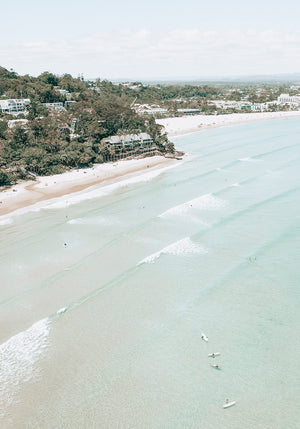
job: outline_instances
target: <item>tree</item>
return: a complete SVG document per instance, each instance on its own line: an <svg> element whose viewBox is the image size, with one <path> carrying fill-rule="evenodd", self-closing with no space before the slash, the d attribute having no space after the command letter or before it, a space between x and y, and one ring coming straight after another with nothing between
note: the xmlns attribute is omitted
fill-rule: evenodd
<svg viewBox="0 0 300 429"><path fill-rule="evenodd" d="M58 77L51 73L47 71L45 72L44 72L40 75L38 77L39 80L47 84L54 86L58 86L59 81Z"/></svg>
<svg viewBox="0 0 300 429"><path fill-rule="evenodd" d="M0 120L0 138L5 138L6 132L8 128L7 122L5 121Z"/></svg>
<svg viewBox="0 0 300 429"><path fill-rule="evenodd" d="M11 184L10 178L9 178L8 174L3 171L0 170L0 186L3 186Z"/></svg>
<svg viewBox="0 0 300 429"><path fill-rule="evenodd" d="M46 108L39 102L32 99L28 108L28 114L27 118L30 120L32 120L40 116L47 115L48 113Z"/></svg>

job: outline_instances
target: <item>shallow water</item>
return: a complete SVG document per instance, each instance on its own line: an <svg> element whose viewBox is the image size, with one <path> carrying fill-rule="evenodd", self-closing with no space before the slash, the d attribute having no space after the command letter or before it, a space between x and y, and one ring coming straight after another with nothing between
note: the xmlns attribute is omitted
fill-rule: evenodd
<svg viewBox="0 0 300 429"><path fill-rule="evenodd" d="M169 168L102 189L93 186L92 190L13 217L0 218L0 262L1 278L0 301L0 351L1 359L0 408L1 428L204 428L241 429L296 428L299 420L298 401L300 391L297 367L299 359L299 233L300 161L299 142L300 122L297 117L214 129L176 139L176 146L194 155L188 161ZM223 367L219 372L211 367L208 354L217 351L222 354L213 361ZM237 401L236 406L223 411L222 406L226 398ZM208 343L201 340L202 331L208 336Z"/></svg>

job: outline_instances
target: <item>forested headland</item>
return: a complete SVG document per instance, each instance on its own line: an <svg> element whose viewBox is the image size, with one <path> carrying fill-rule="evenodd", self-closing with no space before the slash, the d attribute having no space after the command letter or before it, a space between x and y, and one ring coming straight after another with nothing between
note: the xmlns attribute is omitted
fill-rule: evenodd
<svg viewBox="0 0 300 429"><path fill-rule="evenodd" d="M161 126L155 123L155 118L148 116L138 115L131 107L137 97L137 92L121 85L116 85L106 80L85 81L81 78L75 78L68 74L60 77L48 72L43 73L36 78L28 75L20 76L16 73L0 67L0 100L15 99L29 99L31 103L26 106L26 111L14 114L0 110L0 186L14 183L18 180L32 178L36 175L48 175L61 173L71 168L79 168L107 161L116 150L113 146L108 145L102 140L110 136L145 133L149 134L155 147L161 154L174 153L174 146L163 131ZM44 103L61 103L64 108L57 110L50 108Z"/></svg>
<svg viewBox="0 0 300 429"><path fill-rule="evenodd" d="M228 82L207 84L203 83L150 83L132 82L114 83L107 80L84 80L82 76L75 78L68 74L60 76L45 72L36 77L19 75L14 71L0 67L0 186L14 183L21 179L33 178L37 175L48 175L61 173L72 168L79 168L139 154L144 156L158 152L163 155L168 153L175 154L175 149L161 126L155 122L155 117L178 116L186 114L208 114L213 115L245 112L291 110L299 109L300 103L299 86L290 83ZM7 105L10 101L15 103L15 110ZM124 137L120 144L116 141L119 136ZM25 108L18 110L23 101ZM118 136L113 140L109 140L109 136ZM280 100L280 94L288 98ZM143 135L143 139L137 140Z"/></svg>

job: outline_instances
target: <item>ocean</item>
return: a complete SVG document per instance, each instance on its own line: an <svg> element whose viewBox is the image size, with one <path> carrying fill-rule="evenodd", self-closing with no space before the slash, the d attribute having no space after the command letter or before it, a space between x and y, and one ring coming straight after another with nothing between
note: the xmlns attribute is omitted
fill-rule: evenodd
<svg viewBox="0 0 300 429"><path fill-rule="evenodd" d="M299 427L299 376L299 341L300 169L300 118L287 118L211 129L173 139L177 148L191 154L178 163L105 187L95 186L90 190L24 211L17 216L0 217L0 369L0 428L9 428L113 428L286 429ZM236 402L235 406L223 410L225 399ZM221 353L213 359L207 355L215 352ZM209 338L207 342L201 339L203 333ZM221 369L212 368L211 363L219 365Z"/></svg>

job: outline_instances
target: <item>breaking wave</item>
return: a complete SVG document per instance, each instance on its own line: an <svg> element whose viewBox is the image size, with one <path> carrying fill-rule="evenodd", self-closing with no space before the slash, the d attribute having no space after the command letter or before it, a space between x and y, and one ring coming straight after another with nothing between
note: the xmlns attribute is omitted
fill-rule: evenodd
<svg viewBox="0 0 300 429"><path fill-rule="evenodd" d="M49 319L45 318L37 322L25 331L19 333L12 337L4 343L0 345L0 360L1 364L0 379L0 416L4 417L6 408L14 402L15 395L21 386L19 385L23 382L29 381L36 373L34 366L39 357L43 352L48 343L49 329Z"/></svg>
<svg viewBox="0 0 300 429"><path fill-rule="evenodd" d="M158 216L162 218L167 217L174 215L181 215L187 213L190 209L205 210L215 210L226 206L227 202L211 194L206 194L194 199L184 203L171 208Z"/></svg>
<svg viewBox="0 0 300 429"><path fill-rule="evenodd" d="M67 223L71 225L111 225L115 223L107 218L101 217L94 217L92 218L75 218L68 221Z"/></svg>
<svg viewBox="0 0 300 429"><path fill-rule="evenodd" d="M1 219L0 217L0 226L11 224L13 223L11 222L13 222L11 218L7 218Z"/></svg>
<svg viewBox="0 0 300 429"><path fill-rule="evenodd" d="M244 162L260 162L261 160L250 158L252 157L247 157L239 159L239 161Z"/></svg>
<svg viewBox="0 0 300 429"><path fill-rule="evenodd" d="M189 237L183 239L171 244L170 245L155 253L154 253L140 261L138 264L139 265L143 263L152 263L162 255L167 254L179 256L183 256L193 254L204 254L208 253L208 250L191 241Z"/></svg>

